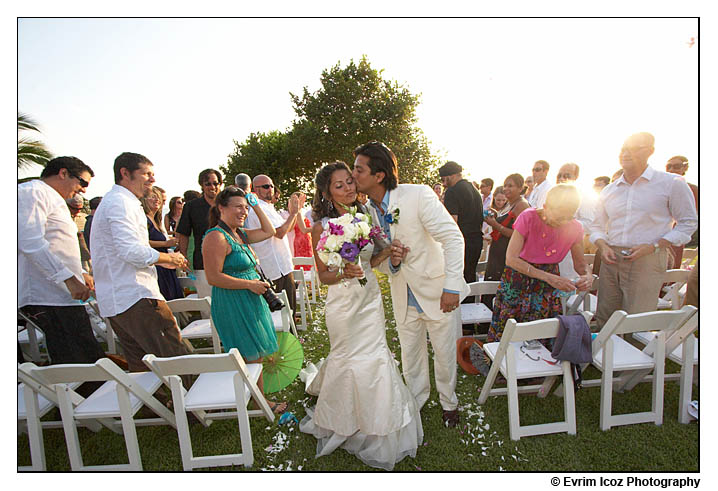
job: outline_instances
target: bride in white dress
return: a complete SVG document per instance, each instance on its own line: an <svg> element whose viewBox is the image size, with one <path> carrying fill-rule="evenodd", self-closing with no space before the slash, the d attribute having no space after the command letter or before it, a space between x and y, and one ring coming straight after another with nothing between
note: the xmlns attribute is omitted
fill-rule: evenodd
<svg viewBox="0 0 718 491"><path fill-rule="evenodd" d="M361 265L346 264L343 275L338 277L336 271L329 271L324 263L315 255L320 280L329 286L325 310L327 328L330 340L330 352L306 392L318 396L317 404L300 423L300 430L317 438L317 457L329 454L340 447L356 456L367 465L392 471L395 464L407 456L415 457L417 448L424 439L418 405L404 383L386 342L386 328L380 289L372 268L388 257L389 247L372 257L374 247L371 243L360 253ZM317 191L314 198L315 223L312 232L314 248L327 221L345 212L341 205L357 206L357 192L350 170L344 162L325 165L318 173L316 179ZM366 276L367 282L363 288L356 278Z"/></svg>

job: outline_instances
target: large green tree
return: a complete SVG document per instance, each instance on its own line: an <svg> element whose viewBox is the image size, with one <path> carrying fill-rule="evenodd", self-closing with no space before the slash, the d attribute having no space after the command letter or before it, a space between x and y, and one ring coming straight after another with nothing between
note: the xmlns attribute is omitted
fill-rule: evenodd
<svg viewBox="0 0 718 491"><path fill-rule="evenodd" d="M38 124L29 116L19 112L17 117L18 127L18 138L17 165L18 169L28 167L34 164L44 167L53 157L52 153L46 148L44 144L35 138L24 135L24 133L31 132L40 132Z"/></svg>
<svg viewBox="0 0 718 491"><path fill-rule="evenodd" d="M323 71L320 78L321 86L315 93L305 87L301 96L289 93L296 116L290 129L284 132L253 133L242 143L235 141L235 149L222 171L231 179L238 173L243 172L253 176L260 173L270 175L283 193L312 189L312 180L319 167L325 163L341 159L351 164L353 148L372 140L382 141L394 151L398 159L400 182L429 183L435 179L438 157L431 154L427 140L421 129L417 127L416 110L420 98L398 82L384 79L381 70L373 69L365 56L357 64L352 60L345 68L338 64Z"/></svg>

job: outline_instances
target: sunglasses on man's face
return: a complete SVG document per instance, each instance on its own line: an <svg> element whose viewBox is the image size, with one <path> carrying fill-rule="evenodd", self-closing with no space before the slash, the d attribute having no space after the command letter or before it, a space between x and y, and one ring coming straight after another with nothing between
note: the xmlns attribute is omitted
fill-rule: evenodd
<svg viewBox="0 0 718 491"><path fill-rule="evenodd" d="M78 180L81 186L85 188L89 186L89 182L81 178L75 174L73 173L69 173L70 176Z"/></svg>
<svg viewBox="0 0 718 491"><path fill-rule="evenodd" d="M265 189L270 189L274 188L274 185L272 184L266 184L262 185L256 186Z"/></svg>
<svg viewBox="0 0 718 491"><path fill-rule="evenodd" d="M533 168L532 171L535 172L542 172L543 170L543 168L539 167L537 168Z"/></svg>

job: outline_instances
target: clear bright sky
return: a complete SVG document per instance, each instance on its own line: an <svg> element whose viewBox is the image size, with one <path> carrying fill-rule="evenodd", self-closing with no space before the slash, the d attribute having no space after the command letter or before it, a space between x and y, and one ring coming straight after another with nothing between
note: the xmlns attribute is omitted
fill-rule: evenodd
<svg viewBox="0 0 718 491"><path fill-rule="evenodd" d="M154 162L157 182L171 197L198 186L196 179L202 168L223 166L233 149L233 140L244 141L250 132L288 129L294 116L289 94L318 89L321 71L339 62L343 65L366 54L373 67L422 96L417 121L436 152L461 164L470 180L491 177L499 183L513 171L528 176L535 160L544 159L552 165L548 179L553 182L560 164L574 162L580 164L582 185L618 169L618 153L624 139L633 132L648 131L656 136L656 150L650 162L661 170L670 156L681 153L689 158L688 181L698 182L698 22L694 19L20 19L18 26L18 109L36 119L43 129L42 138L55 155L76 155L91 166L96 174L85 197L105 194L112 184L112 162L123 151L141 152Z"/></svg>

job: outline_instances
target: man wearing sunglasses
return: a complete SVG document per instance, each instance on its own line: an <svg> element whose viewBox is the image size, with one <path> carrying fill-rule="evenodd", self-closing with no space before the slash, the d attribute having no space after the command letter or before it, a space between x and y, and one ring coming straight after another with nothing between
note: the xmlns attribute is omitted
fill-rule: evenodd
<svg viewBox="0 0 718 491"><path fill-rule="evenodd" d="M529 204L533 207L538 209L543 207L547 194L552 186L547 179L549 168L549 163L543 160L539 160L534 163L532 171L534 186L532 191L528 199Z"/></svg>
<svg viewBox="0 0 718 491"><path fill-rule="evenodd" d="M84 192L94 174L91 168L75 157L58 157L50 161L41 173L41 178L18 184L18 278L18 308L42 329L51 363L93 363L105 355L94 336L88 315L81 302L87 300L94 291L93 278L82 269L77 227L72 218L65 200L70 199Z"/></svg>
<svg viewBox="0 0 718 491"><path fill-rule="evenodd" d="M292 255L286 233L293 230L300 211L304 206L306 196L302 193L293 193L289 200L288 207L289 216L285 219L278 213L273 204L275 187L271 179L265 175L256 175L252 181L253 189L259 199L259 206L275 227L275 236L260 242L251 245L259 259L261 269L272 282L276 292L286 291L292 313L296 312L296 288L292 274L294 268ZM245 225L247 229L261 228L259 219L251 207Z"/></svg>
<svg viewBox="0 0 718 491"><path fill-rule="evenodd" d="M204 235L209 226L208 221L209 211L222 187L222 177L219 171L210 168L202 171L199 175L198 181L202 189L202 195L197 199L185 203L175 234L179 241L179 251L187 258L190 235L194 236L193 270L204 270L201 246Z"/></svg>

